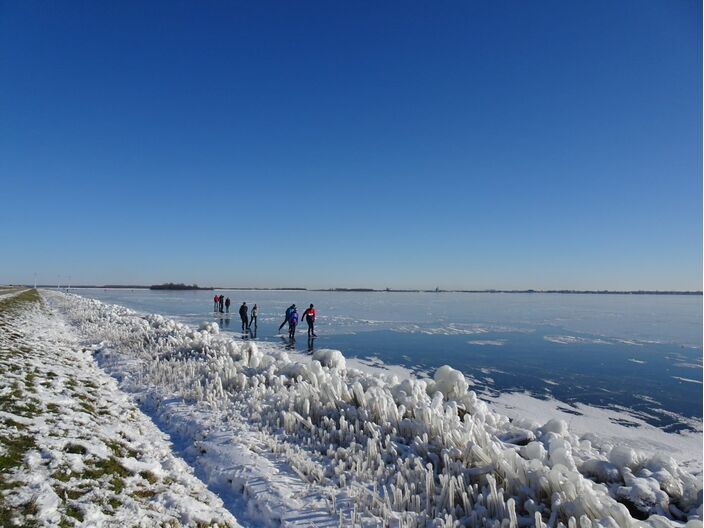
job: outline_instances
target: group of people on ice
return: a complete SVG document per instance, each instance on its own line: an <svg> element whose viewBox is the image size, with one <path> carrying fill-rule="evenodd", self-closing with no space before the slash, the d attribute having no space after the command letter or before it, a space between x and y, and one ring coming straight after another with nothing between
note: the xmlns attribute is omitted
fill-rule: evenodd
<svg viewBox="0 0 704 528"><path fill-rule="evenodd" d="M243 302L239 309L239 313L242 323L242 332L249 330L253 325L256 330L257 325L258 309L258 305L256 304L252 307L251 314L245 301ZM216 294L213 299L214 303L214 311L221 313L229 313L231 302L228 296L226 299L223 295L218 295Z"/></svg>
<svg viewBox="0 0 704 528"><path fill-rule="evenodd" d="M288 324L289 338L294 338L295 336L296 328L299 322L299 317L296 306L297 305L293 304L287 308L284 320L279 327L279 332L283 327L284 325ZM305 310L302 317L306 322L308 326L308 337L317 337L314 330L314 325L316 316L316 312L312 303L309 307Z"/></svg>
<svg viewBox="0 0 704 528"><path fill-rule="evenodd" d="M218 296L217 294L213 297L214 303L214 312L224 313L225 309L229 314L229 309L231 302L228 296L226 299L222 294Z"/></svg>
<svg viewBox="0 0 704 528"><path fill-rule="evenodd" d="M243 302L239 309L239 313L242 324L242 332L249 330L253 325L256 330L257 325L258 305L254 304L250 313L246 302ZM288 323L288 338L294 338L299 320L299 315L295 304L293 304L286 309L285 318L279 327L279 332ZM313 304L310 304L300 318L306 321L308 328L308 337L317 337L314 330L314 326L316 317L316 312ZM221 313L229 313L231 304L230 298L215 294L213 299L214 303L214 311Z"/></svg>

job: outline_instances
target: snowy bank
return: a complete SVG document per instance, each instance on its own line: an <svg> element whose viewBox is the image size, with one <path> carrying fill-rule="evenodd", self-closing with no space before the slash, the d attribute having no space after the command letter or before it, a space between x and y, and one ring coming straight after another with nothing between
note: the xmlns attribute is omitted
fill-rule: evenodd
<svg viewBox="0 0 704 528"><path fill-rule="evenodd" d="M1 478L0 526L238 526L232 515L223 508L222 502L194 477L188 464L173 456L167 439L127 396L118 389L115 380L98 368L90 352L80 347L72 330L41 301L35 292L30 291L0 301L0 449Z"/></svg>
<svg viewBox="0 0 704 528"><path fill-rule="evenodd" d="M241 508L254 525L302 525L307 511L312 525L417 526L537 526L570 527L702 526L702 477L694 475L666 453L643 452L612 442L603 442L593 433L577 435L563 419L540 423L517 416L511 419L494 411L473 392L463 374L447 366L437 370L432 380L373 375L348 366L339 351L319 350L309 362L294 361L281 347L231 339L210 322L198 330L158 315L142 315L127 309L72 295L45 292L50 301L93 347L98 363L120 381L121 389L133 393L161 427L177 438L190 461L231 508Z"/></svg>

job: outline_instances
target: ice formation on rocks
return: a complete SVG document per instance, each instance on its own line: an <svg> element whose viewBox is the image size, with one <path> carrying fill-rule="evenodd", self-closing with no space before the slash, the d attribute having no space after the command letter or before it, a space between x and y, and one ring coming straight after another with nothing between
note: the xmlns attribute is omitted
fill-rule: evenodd
<svg viewBox="0 0 704 528"><path fill-rule="evenodd" d="M346 507L330 498L341 525L450 527L455 526L510 528L529 526L563 528L609 528L685 526L702 527L702 478L684 471L665 453L644 454L616 444L608 451L594 447L588 437L574 436L564 421L552 420L543 425L513 420L492 411L471 389L462 373L447 366L439 368L432 380L407 379L401 381L348 368L340 351L318 350L309 363L292 361L288 354L275 347L231 339L209 323L196 330L158 315L141 315L128 309L70 295L51 294L51 300L95 346L98 359L106 365L122 368L123 387L157 401L178 396L191 405L205 405L220 415L224 424L242 420L257 432L261 445L286 457L292 468L312 485L340 490L340 497L353 497Z"/></svg>

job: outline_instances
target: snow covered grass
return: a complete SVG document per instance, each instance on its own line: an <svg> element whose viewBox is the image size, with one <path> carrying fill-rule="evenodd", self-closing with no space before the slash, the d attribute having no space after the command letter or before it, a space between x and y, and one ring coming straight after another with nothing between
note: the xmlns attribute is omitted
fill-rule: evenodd
<svg viewBox="0 0 704 528"><path fill-rule="evenodd" d="M596 431L577 436L562 419L542 423L519 417L509 420L480 401L463 375L450 367L439 368L432 381L366 373L350 367L338 351L319 351L307 361L294 361L279 347L238 340L219 334L217 324L207 323L198 330L157 315L141 315L130 310L71 295L47 292L47 297L93 347L98 363L120 381L120 388L135 395L157 423L175 437L188 459L230 507L242 507L253 525L404 526L581 527L702 526L702 482L665 453L640 452L614 442L601 442Z"/></svg>
<svg viewBox="0 0 704 528"><path fill-rule="evenodd" d="M186 464L172 455L166 438L117 387L115 381L96 366L90 352L80 348L69 328L46 305L34 289L0 301L0 526L99 526L105 524L127 526L238 526L233 517L222 507L222 503L195 478Z"/></svg>

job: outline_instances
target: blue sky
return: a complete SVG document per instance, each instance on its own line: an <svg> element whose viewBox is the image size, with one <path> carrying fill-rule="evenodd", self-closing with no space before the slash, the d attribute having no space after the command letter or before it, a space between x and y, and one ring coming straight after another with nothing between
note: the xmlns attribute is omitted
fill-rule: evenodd
<svg viewBox="0 0 704 528"><path fill-rule="evenodd" d="M610 2L77 2L0 2L0 282L54 282L71 276L74 283L152 283L166 280L237 286L516 288L702 289L702 15L699 1L638 1Z"/></svg>

